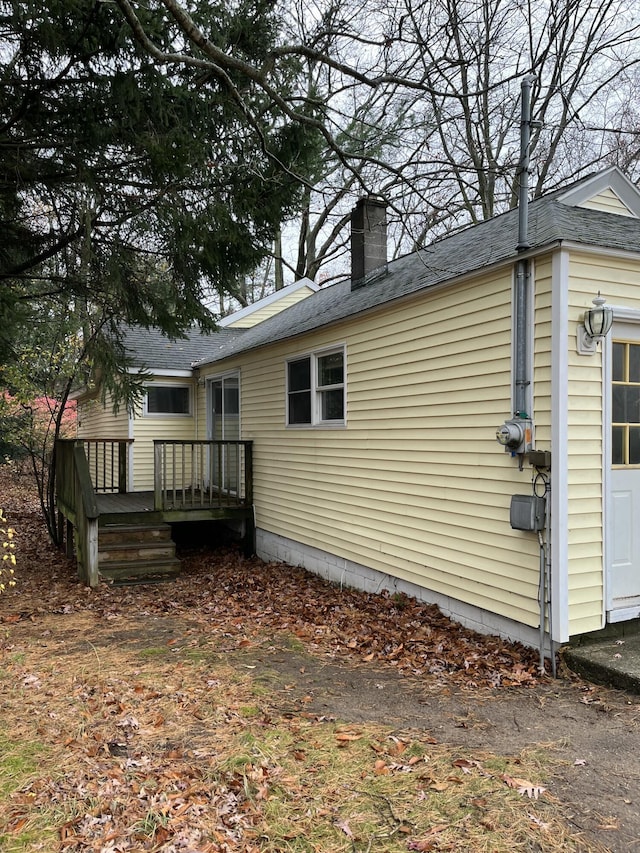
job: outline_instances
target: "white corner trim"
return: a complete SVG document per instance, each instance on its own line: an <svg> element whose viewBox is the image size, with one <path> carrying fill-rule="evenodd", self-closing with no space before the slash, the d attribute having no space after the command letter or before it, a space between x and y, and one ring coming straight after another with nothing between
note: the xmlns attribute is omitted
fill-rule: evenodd
<svg viewBox="0 0 640 853"><path fill-rule="evenodd" d="M553 641L561 643L569 641L568 559L568 392L568 306L569 253L565 248L554 253L552 261L552 294L551 437L552 463L551 472L551 578Z"/></svg>

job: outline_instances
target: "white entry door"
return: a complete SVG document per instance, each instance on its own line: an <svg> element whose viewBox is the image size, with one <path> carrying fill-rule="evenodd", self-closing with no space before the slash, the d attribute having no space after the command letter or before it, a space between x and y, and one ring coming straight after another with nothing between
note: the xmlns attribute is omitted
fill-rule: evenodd
<svg viewBox="0 0 640 853"><path fill-rule="evenodd" d="M640 616L640 330L630 326L616 328L612 343L611 386L611 449L609 543L609 560L607 582L607 603L608 621L615 622Z"/></svg>

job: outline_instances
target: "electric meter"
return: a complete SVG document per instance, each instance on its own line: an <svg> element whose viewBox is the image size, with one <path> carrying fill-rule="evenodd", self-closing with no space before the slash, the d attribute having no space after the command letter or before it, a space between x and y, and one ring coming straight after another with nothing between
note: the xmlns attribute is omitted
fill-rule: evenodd
<svg viewBox="0 0 640 853"><path fill-rule="evenodd" d="M533 425L530 419L516 417L506 421L496 430L496 437L499 443L504 447L506 452L510 452L516 454L523 454L529 452L532 448L532 441Z"/></svg>

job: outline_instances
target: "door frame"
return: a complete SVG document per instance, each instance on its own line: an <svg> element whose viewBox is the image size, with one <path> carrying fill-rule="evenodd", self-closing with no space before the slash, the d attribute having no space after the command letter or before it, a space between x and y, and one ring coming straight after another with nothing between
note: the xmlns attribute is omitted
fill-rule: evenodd
<svg viewBox="0 0 640 853"><path fill-rule="evenodd" d="M222 373L209 375L206 379L206 430L207 440L213 440L212 398L214 382L224 381L225 379L236 378L238 385L238 440L241 440L242 436L241 397L241 371L238 369L226 371Z"/></svg>
<svg viewBox="0 0 640 853"><path fill-rule="evenodd" d="M640 341L640 309L634 309L621 306L612 306L614 314L613 326L603 345L603 458L602 462L603 480L603 625L634 619L640 616L640 604L624 608L612 608L612 602L610 598L610 574L613 557L612 527L613 523L613 505L611 463L612 385L612 344L614 337L625 337L624 326L632 327L633 332L627 332L626 336L633 333Z"/></svg>
<svg viewBox="0 0 640 853"><path fill-rule="evenodd" d="M238 436L233 439L240 441L242 437L241 396L241 373L240 369L235 369L212 375L206 377L206 430L207 440L211 441L214 440L214 427L212 414L213 394L213 389L214 383L221 382L223 387L222 398L224 402L224 381L227 379L236 379L238 391L238 425L237 430ZM211 451L211 446L207 450L207 459L206 468L208 481L212 466ZM223 446L222 453L223 463L223 470L225 470L227 455L226 450ZM224 428L224 417L222 423L222 439L226 439Z"/></svg>

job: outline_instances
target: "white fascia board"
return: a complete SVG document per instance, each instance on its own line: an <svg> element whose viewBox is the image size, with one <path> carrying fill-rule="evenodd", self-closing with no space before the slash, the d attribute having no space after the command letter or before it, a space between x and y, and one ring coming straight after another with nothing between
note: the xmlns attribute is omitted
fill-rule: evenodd
<svg viewBox="0 0 640 853"><path fill-rule="evenodd" d="M147 368L128 368L127 373L135 375L144 373L150 377L150 380L156 381L160 380L164 377L169 378L193 378L193 369L171 369L163 368L159 369Z"/></svg>
<svg viewBox="0 0 640 853"><path fill-rule="evenodd" d="M595 244L587 244L574 241L567 241L563 240L561 246L567 249L574 253L579 252L586 254L593 254L601 257L627 259L631 258L637 260L640 255L640 251L632 249L617 249Z"/></svg>
<svg viewBox="0 0 640 853"><path fill-rule="evenodd" d="M552 325L551 440L552 459L551 474L551 579L553 642L564 643L569 640L568 559L568 434L567 426L568 410L568 304L569 252L564 248L554 253L552 260Z"/></svg>
<svg viewBox="0 0 640 853"><path fill-rule="evenodd" d="M217 321L218 327L225 327L252 314L257 311L272 304L304 287L306 287L316 293L321 287L309 279L304 277L294 283L274 292L252 304L232 314L222 318Z"/></svg>

